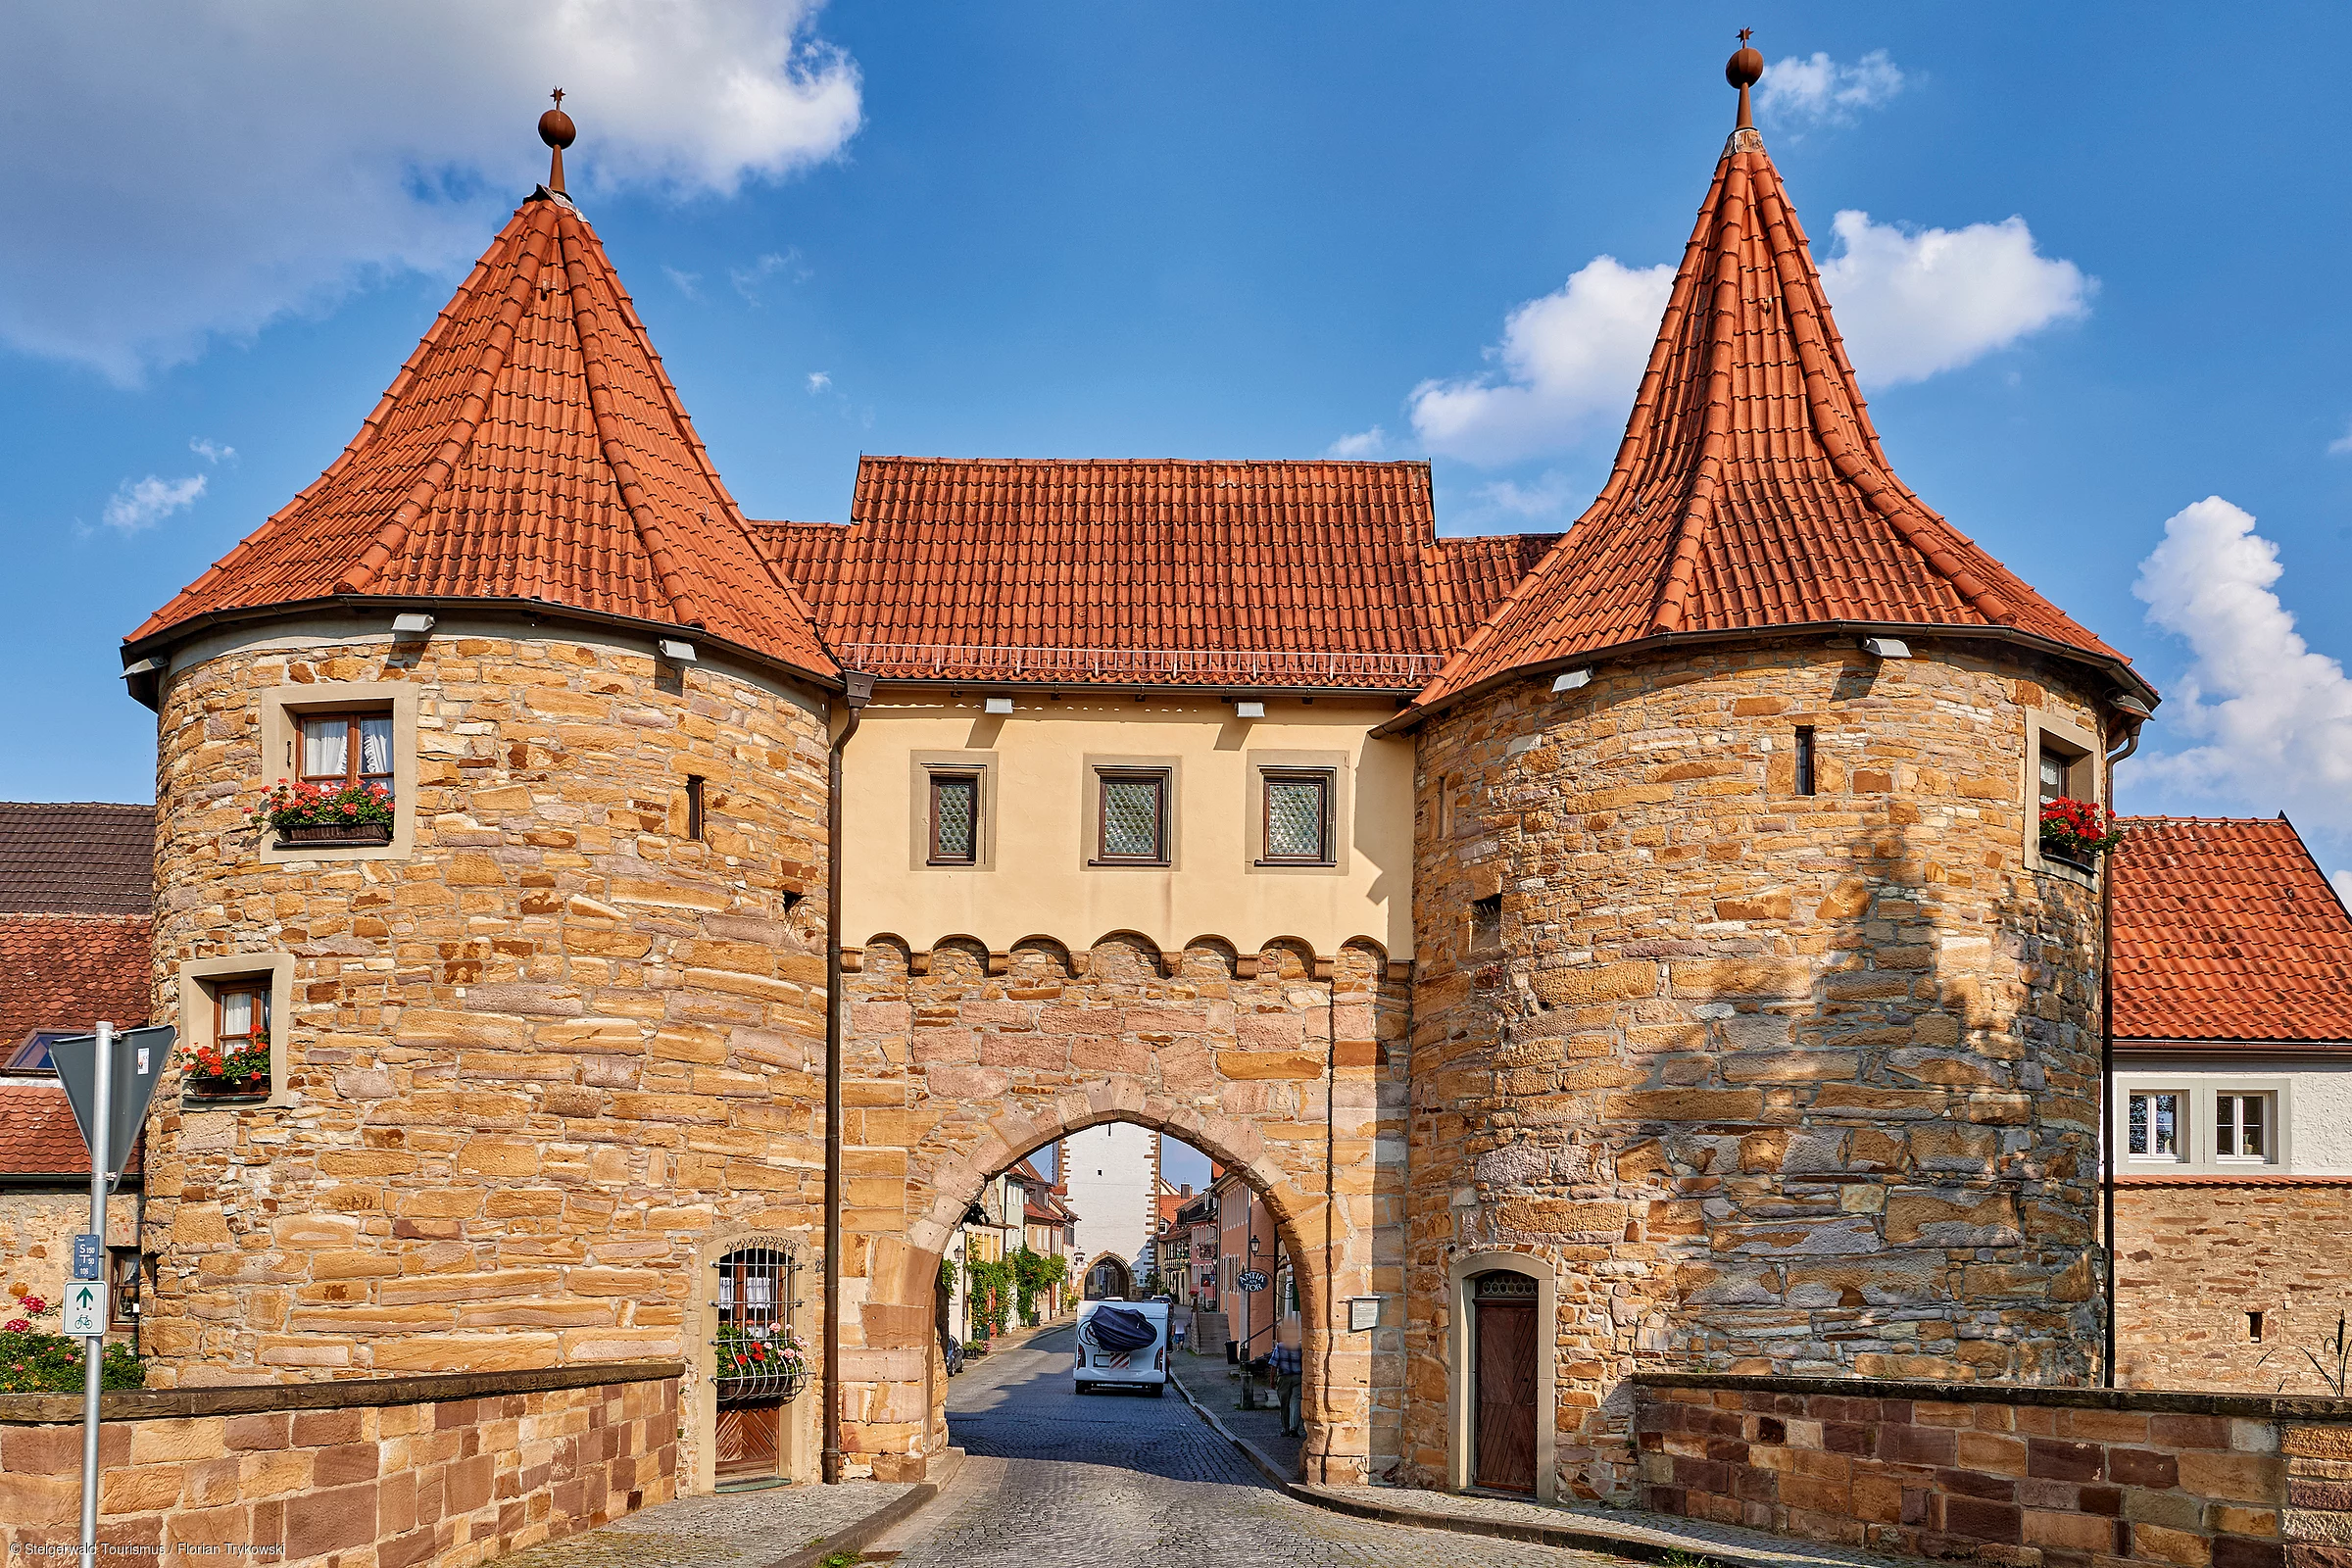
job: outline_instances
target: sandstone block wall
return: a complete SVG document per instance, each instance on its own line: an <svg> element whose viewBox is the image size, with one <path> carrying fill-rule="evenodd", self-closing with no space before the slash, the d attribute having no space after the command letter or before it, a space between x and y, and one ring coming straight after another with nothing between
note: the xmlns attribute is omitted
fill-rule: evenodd
<svg viewBox="0 0 2352 1568"><path fill-rule="evenodd" d="M742 1228L819 1234L822 1186L824 728L820 705L706 660L669 687L648 654L569 635L437 635L420 647L291 637L222 650L172 676L160 717L156 1018L175 1017L179 964L222 955L292 956L286 1105L208 1110L162 1084L148 1142L151 1245L161 1253L146 1334L161 1387L503 1368L708 1353L689 1326L708 1289L712 1239ZM282 687L322 695L339 682L400 683L416 692L418 720L414 850L405 858L261 863L242 816L275 770L258 754L260 697ZM687 775L707 777L709 829L700 842L685 833ZM811 1298L799 1322L813 1344L820 1304Z"/></svg>
<svg viewBox="0 0 2352 1568"><path fill-rule="evenodd" d="M1069 1132L1118 1119L1164 1131L1242 1170L1266 1197L1293 1255L1308 1261L1301 1287L1309 1367L1307 1467L1313 1478L1359 1479L1395 1462L1403 1398L1396 1319L1372 1334L1332 1331L1336 1298L1401 1291L1403 1050L1408 995L1376 950L1353 945L1322 959L1286 943L1244 952L1205 938L1173 955L1127 935L1065 947L1026 943L995 961L984 949L954 944L917 952L879 939L864 948L848 979L844 1400L855 1466L886 1479L919 1474L920 1457L947 1443L932 1324L937 1256L981 1183L1018 1157Z"/></svg>
<svg viewBox="0 0 2352 1568"><path fill-rule="evenodd" d="M2132 1388L2220 1390L2313 1395L2328 1392L2304 1352L2314 1352L2332 1369L2332 1343L2339 1316L2352 1302L2352 1180L2276 1181L2253 1184L2192 1179L2120 1183L2116 1199L2118 1382ZM2255 1339L2248 1314L2261 1313L2261 1339Z"/></svg>
<svg viewBox="0 0 2352 1568"><path fill-rule="evenodd" d="M119 1408L136 1400L113 1395L102 1429L101 1552L181 1559L185 1554L300 1565L363 1561L381 1568L427 1564L458 1568L597 1525L676 1494L679 1382L673 1377L437 1400L411 1394L407 1402L138 1417ZM20 1408L37 1396L0 1396L0 1559L32 1562L34 1548L73 1547L79 1538L81 1429L63 1412Z"/></svg>
<svg viewBox="0 0 2352 1568"><path fill-rule="evenodd" d="M1892 1384L1862 1391L1818 1380L1753 1379L1722 1386L1643 1387L1639 1419L1642 1505L1669 1513L1920 1556L2049 1568L2114 1568L2134 1563L2176 1568L2343 1568L2352 1551L2352 1401L2214 1398L2094 1391L2053 1391L2045 1403L2018 1391Z"/></svg>
<svg viewBox="0 0 2352 1568"><path fill-rule="evenodd" d="M52 1305L60 1301L71 1267L73 1237L85 1231L90 1214L86 1191L0 1190L0 1322L20 1316L12 1301L20 1294L35 1295ZM119 1192L108 1200L107 1243L111 1247L136 1247L138 1200L135 1194ZM43 1317L35 1325L53 1331L59 1322L55 1317ZM112 1337L128 1340L126 1330Z"/></svg>
<svg viewBox="0 0 2352 1568"><path fill-rule="evenodd" d="M2029 728L2045 713L2097 733L2097 712L2052 671L1994 664L1922 641L1913 660L1879 662L1814 641L1601 667L1590 686L1561 698L1524 681L1434 720L1422 735L1411 1135L1412 1464L1420 1480L1444 1480L1447 1257L1466 1248L1520 1249L1556 1275L1559 1466L1569 1494L1620 1494L1632 1481L1626 1375L1662 1366L2064 1383L2089 1377L2099 1336L2092 1260L2098 1071L2095 898L2087 878L2027 867ZM1795 794L1792 745L1797 725L1815 731L1817 793Z"/></svg>

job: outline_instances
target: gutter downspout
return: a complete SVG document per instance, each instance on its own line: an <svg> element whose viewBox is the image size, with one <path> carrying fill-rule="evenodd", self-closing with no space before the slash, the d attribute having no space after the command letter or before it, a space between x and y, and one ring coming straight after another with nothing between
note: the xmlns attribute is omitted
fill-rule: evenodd
<svg viewBox="0 0 2352 1568"><path fill-rule="evenodd" d="M820 1472L823 1484L838 1484L844 1479L845 1459L842 1449L842 1421L840 1302L843 1183L843 1030L841 955L844 749L858 727L862 708L870 701L875 677L865 672L844 671L847 719L828 751L827 838L825 1142L825 1234L822 1286L824 1320L824 1426Z"/></svg>
<svg viewBox="0 0 2352 1568"><path fill-rule="evenodd" d="M2100 879L2101 1064L2100 1116L2102 1232L2105 1250L2104 1289L2105 1300L2101 1387L2116 1388L2117 1319L2116 1175L2114 1138L2114 1051L2112 956L2114 852L2108 852ZM2132 755L2138 745L2141 725L2132 724L2123 747L2105 757L2107 802L2112 811L2115 765Z"/></svg>

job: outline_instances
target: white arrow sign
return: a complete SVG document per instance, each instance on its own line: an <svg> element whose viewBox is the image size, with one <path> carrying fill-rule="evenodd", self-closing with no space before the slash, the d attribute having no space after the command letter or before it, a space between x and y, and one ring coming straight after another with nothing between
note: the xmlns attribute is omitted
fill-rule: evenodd
<svg viewBox="0 0 2352 1568"><path fill-rule="evenodd" d="M68 1285L63 1304L62 1334L69 1338L103 1339L107 1331L108 1313L108 1287L105 1281L71 1281Z"/></svg>

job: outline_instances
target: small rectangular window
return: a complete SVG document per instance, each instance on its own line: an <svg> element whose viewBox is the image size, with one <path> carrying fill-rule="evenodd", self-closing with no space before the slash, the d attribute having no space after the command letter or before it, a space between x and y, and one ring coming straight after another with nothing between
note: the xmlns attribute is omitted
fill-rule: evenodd
<svg viewBox="0 0 2352 1568"><path fill-rule="evenodd" d="M1106 863L1162 864L1168 863L1166 820L1167 773L1106 770L1099 773L1099 858Z"/></svg>
<svg viewBox="0 0 2352 1568"><path fill-rule="evenodd" d="M2216 1097L2216 1158L2236 1160L2267 1160L2270 1156L2269 1126L2269 1094L2221 1094Z"/></svg>
<svg viewBox="0 0 2352 1568"><path fill-rule="evenodd" d="M981 782L978 774L936 772L929 774L929 863L947 865L969 865L977 863Z"/></svg>
<svg viewBox="0 0 2352 1568"><path fill-rule="evenodd" d="M205 1096L267 1094L271 1088L270 1034L270 980L266 976L220 980L213 984L213 1032L211 1042L196 1041L184 1060L190 1094Z"/></svg>
<svg viewBox="0 0 2352 1568"><path fill-rule="evenodd" d="M706 820L706 779L702 776L689 774L686 781L687 810L686 837L698 841L705 838Z"/></svg>
<svg viewBox="0 0 2352 1568"><path fill-rule="evenodd" d="M2060 799L2089 799L2092 791L2083 754L2044 733L2038 739L2038 799L2043 804Z"/></svg>
<svg viewBox="0 0 2352 1568"><path fill-rule="evenodd" d="M2186 1148L2185 1094L2169 1091L2132 1092L2129 1098L2129 1153L2135 1158L2184 1160L2188 1157Z"/></svg>
<svg viewBox="0 0 2352 1568"><path fill-rule="evenodd" d="M1471 945L1474 952L1490 950L1501 946L1501 897L1497 894L1474 901L1471 907Z"/></svg>
<svg viewBox="0 0 2352 1568"><path fill-rule="evenodd" d="M387 794L391 793L394 769L392 716L388 710L303 714L300 719L300 781L308 783L348 786L363 783L379 785Z"/></svg>
<svg viewBox="0 0 2352 1568"><path fill-rule="evenodd" d="M1263 857L1267 861L1287 863L1329 863L1331 859L1331 773L1311 772L1268 772L1263 775Z"/></svg>
<svg viewBox="0 0 2352 1568"><path fill-rule="evenodd" d="M119 1248L109 1250L110 1329L128 1331L136 1329L139 1311L141 1273L140 1253L134 1249Z"/></svg>
<svg viewBox="0 0 2352 1568"><path fill-rule="evenodd" d="M1816 794L1815 771L1815 729L1811 726L1797 726L1794 731L1794 751L1793 793L1799 796L1812 796Z"/></svg>
<svg viewBox="0 0 2352 1568"><path fill-rule="evenodd" d="M2250 1311L2247 1313L2248 1337L2250 1342L2258 1344L2263 1342L2264 1316L2263 1311Z"/></svg>

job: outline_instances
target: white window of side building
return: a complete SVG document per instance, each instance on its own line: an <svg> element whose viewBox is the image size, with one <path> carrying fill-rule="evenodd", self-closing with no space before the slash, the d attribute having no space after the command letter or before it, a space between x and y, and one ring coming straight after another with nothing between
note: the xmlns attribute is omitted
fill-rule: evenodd
<svg viewBox="0 0 2352 1568"><path fill-rule="evenodd" d="M2193 1171L2224 1172L2251 1167L2281 1168L2286 1164L2290 1106L2288 1084L2284 1080L2119 1073L2115 1101L2119 1174Z"/></svg>

